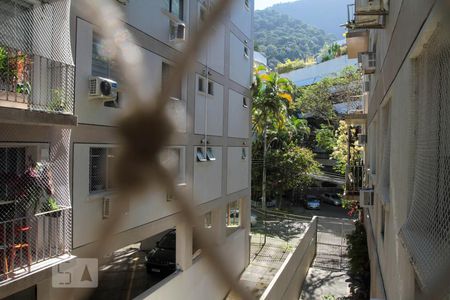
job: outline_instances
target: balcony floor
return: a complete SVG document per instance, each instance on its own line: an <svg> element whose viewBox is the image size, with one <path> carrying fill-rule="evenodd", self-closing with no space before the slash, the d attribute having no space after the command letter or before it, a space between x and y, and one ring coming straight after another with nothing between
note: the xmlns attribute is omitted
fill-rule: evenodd
<svg viewBox="0 0 450 300"><path fill-rule="evenodd" d="M3 123L17 124L40 125L45 125L50 126L54 125L67 126L71 127L73 126L77 126L78 121L76 116L69 114L56 113L52 112L38 111L29 110L26 103L17 103L5 101L0 101L0 122ZM8 102L7 105L3 105L4 102ZM12 103L14 106L13 108L11 105Z"/></svg>

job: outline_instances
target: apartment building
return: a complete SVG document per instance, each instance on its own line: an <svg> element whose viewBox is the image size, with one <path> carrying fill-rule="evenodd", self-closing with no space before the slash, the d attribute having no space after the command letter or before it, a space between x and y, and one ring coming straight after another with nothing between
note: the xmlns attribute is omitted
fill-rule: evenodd
<svg viewBox="0 0 450 300"><path fill-rule="evenodd" d="M358 57L364 75L365 94L364 98L366 110L362 112L361 125L367 137L364 159L364 177L359 186L359 193L367 235L371 270L371 297L379 299L443 299L449 296L450 245L449 241L450 203L448 197L448 143L449 139L448 116L450 52L448 17L448 4L444 1L369 1L357 0L354 5L349 6L351 18L348 23L349 56Z"/></svg>
<svg viewBox="0 0 450 300"><path fill-rule="evenodd" d="M119 143L116 122L127 105L127 94L121 90L121 74L114 61L107 57L98 23L75 1L8 0L0 2L0 139L1 197L0 202L2 242L2 277L0 281L0 296L10 296L16 299L79 299L81 290L52 287L51 267L75 258L88 258L98 246L98 231L119 201L109 167L113 164ZM181 192L192 198L219 251L226 254L236 279L249 262L250 199L250 122L253 45L252 36L253 0L235 0L231 10L215 27L192 69L184 75L179 89L171 95L168 114L173 116L177 131L163 156L175 158L174 174ZM230 288L211 276L214 272L195 244L195 229L183 221L170 193L162 188L153 187L143 196L127 199L120 223L111 246L106 250L109 255L129 245L137 245L144 251L150 250L165 232L176 230L176 272L143 292L141 296L147 299L178 299L182 294L185 299L223 299ZM164 86L172 84L167 76L183 46L202 24L214 0L195 0L121 1L111 0L123 13L123 22L142 54L147 75L149 95ZM106 81L113 91L104 96L98 88ZM99 264L107 263L107 259L100 255ZM142 129L142 137L152 139ZM17 186L27 188L22 192Z"/></svg>

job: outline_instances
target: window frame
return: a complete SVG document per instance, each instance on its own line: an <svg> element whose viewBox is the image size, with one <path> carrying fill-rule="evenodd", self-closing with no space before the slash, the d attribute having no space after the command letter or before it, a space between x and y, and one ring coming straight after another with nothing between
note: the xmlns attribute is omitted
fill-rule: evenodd
<svg viewBox="0 0 450 300"><path fill-rule="evenodd" d="M102 193L109 192L115 189L111 174L112 166L111 160L108 158L112 157L115 158L116 154L113 152L117 149L115 147L93 146L89 148L89 194L97 194ZM105 151L105 157L101 158L103 160L104 168L101 172L104 178L104 184L103 182L104 188L102 189L93 189L93 180L92 178L93 174L92 153L94 149L100 149Z"/></svg>
<svg viewBox="0 0 450 300"><path fill-rule="evenodd" d="M170 14L171 14L177 18L182 21L184 21L184 9L185 5L184 0L169 0L165 0L165 7ZM174 8L173 7L173 3L176 1L178 2L178 14L177 14L173 12ZM168 3L168 8L167 6Z"/></svg>
<svg viewBox="0 0 450 300"><path fill-rule="evenodd" d="M226 227L229 228L239 228L241 225L241 203L240 198L239 200L235 200L228 203L227 202L226 211ZM231 211L234 210L234 215L235 215L237 211L237 216L238 217L234 216L231 219Z"/></svg>

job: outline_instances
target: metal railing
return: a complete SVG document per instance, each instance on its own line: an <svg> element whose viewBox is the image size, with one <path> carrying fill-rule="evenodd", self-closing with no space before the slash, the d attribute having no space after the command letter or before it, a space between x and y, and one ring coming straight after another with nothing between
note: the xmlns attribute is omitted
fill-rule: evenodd
<svg viewBox="0 0 450 300"><path fill-rule="evenodd" d="M359 193L361 189L366 187L367 186L368 178L368 172L363 165L347 165L346 174L345 194L348 195L359 195Z"/></svg>
<svg viewBox="0 0 450 300"><path fill-rule="evenodd" d="M6 46L0 45L0 107L4 107L42 111L53 113L73 114L74 102L74 67L60 62L54 61L44 57L32 54Z"/></svg>
<svg viewBox="0 0 450 300"><path fill-rule="evenodd" d="M0 262L1 270L0 283L6 280L24 276L30 272L33 265L40 263L70 252L70 231L65 230L70 227L71 217L71 208L61 208L56 210L42 213L15 218L6 219L4 213L0 222ZM0 203L0 208L5 212L8 205L12 214L17 213L17 203Z"/></svg>

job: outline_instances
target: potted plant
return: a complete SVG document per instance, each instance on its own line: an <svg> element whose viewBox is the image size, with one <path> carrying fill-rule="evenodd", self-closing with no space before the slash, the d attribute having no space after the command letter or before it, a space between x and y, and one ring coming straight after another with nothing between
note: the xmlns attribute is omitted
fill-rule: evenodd
<svg viewBox="0 0 450 300"><path fill-rule="evenodd" d="M42 207L43 209L43 211L50 212L48 215L50 217L56 218L60 217L62 212L61 213L60 207L54 198L50 196L50 197L47 198L46 202L44 202Z"/></svg>

